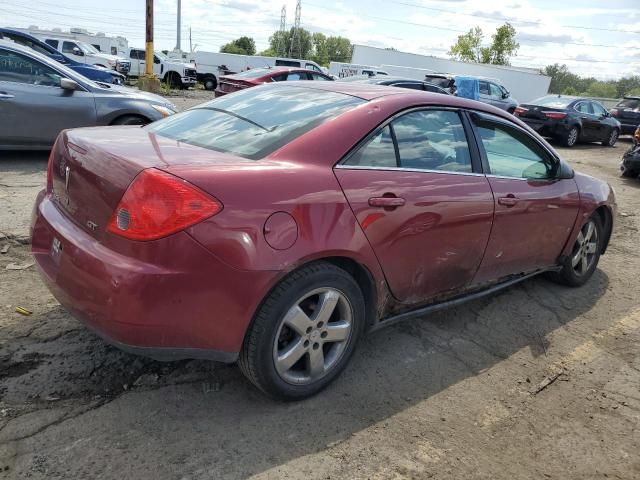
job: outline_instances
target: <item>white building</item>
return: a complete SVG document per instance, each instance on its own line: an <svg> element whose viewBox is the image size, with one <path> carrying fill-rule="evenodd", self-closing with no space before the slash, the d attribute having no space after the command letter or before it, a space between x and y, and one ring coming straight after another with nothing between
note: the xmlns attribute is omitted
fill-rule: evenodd
<svg viewBox="0 0 640 480"><path fill-rule="evenodd" d="M436 57L384 49L360 45L355 45L351 62L360 64L380 66L391 74L400 74L409 78L424 79L424 71L475 76L499 79L501 84L505 86L519 102L526 102L547 94L551 78L540 73L538 69L518 67L490 65L458 61ZM398 67L411 67L402 69Z"/></svg>

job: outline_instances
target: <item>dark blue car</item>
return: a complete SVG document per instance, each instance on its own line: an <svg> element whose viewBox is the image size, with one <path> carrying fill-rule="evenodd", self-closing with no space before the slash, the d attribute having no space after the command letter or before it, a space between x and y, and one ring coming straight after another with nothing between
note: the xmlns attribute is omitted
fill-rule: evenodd
<svg viewBox="0 0 640 480"><path fill-rule="evenodd" d="M92 65L77 62L65 56L49 45L30 35L19 31L5 28L0 28L0 37L32 49L39 53L47 56L65 65L90 80L113 84L123 84L125 79L123 75L117 72Z"/></svg>

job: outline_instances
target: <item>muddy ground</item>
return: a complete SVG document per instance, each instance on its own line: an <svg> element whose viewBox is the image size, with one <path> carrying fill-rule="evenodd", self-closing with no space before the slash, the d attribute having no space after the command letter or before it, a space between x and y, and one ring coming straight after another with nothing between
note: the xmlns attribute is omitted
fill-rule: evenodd
<svg viewBox="0 0 640 480"><path fill-rule="evenodd" d="M11 235L0 242L10 249L0 256L0 478L59 479L234 479L251 477L265 479L565 479L640 479L640 300L638 294L640 181L620 179L617 164L630 141L624 140L614 149L591 145L560 151L576 168L609 181L617 192L620 209L611 245L592 280L579 290L561 287L541 278L532 279L494 296L371 334L364 339L347 371L328 390L305 402L282 404L266 399L246 382L236 367L198 361L160 363L119 352L87 331L58 305L39 279L21 237L26 234L31 203L44 178L46 154L0 154L0 230ZM34 312L28 317L15 312L16 305ZM27 268L7 271L9 263Z"/></svg>

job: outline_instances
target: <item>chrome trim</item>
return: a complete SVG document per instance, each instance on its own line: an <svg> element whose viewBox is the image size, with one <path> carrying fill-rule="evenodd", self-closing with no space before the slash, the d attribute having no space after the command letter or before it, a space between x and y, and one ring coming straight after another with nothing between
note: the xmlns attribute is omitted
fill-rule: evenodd
<svg viewBox="0 0 640 480"><path fill-rule="evenodd" d="M342 169L365 170L388 171L399 171L423 173L431 173L451 175L477 176L481 177L486 176L482 173L470 172L458 172L442 170L419 169L413 168L391 167L385 167L363 166L339 164L333 168Z"/></svg>
<svg viewBox="0 0 640 480"><path fill-rule="evenodd" d="M559 178L536 178L516 177L504 176L500 175L488 174L485 176L488 178L506 179L513 180L532 181L536 181L543 182L543 181L550 182L554 182L560 180Z"/></svg>

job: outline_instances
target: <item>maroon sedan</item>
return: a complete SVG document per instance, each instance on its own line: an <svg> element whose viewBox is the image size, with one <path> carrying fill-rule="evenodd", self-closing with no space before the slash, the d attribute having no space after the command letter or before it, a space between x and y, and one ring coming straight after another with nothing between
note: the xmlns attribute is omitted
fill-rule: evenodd
<svg viewBox="0 0 640 480"><path fill-rule="evenodd" d="M218 85L214 93L215 97L222 96L240 90L266 83L286 81L312 80L327 81L333 81L332 77L310 69L283 67L271 67L267 68L261 68L251 69L237 74L220 77Z"/></svg>
<svg viewBox="0 0 640 480"><path fill-rule="evenodd" d="M261 390L277 398L298 399L314 394L331 382L345 367L364 332L492 292L542 272L567 285L580 286L590 278L609 242L616 206L613 190L604 182L573 171L545 141L515 117L493 107L460 98L373 85L333 82L299 82L264 85L221 98L144 127L85 128L61 132L50 156L47 186L38 196L32 221L33 252L43 278L57 299L92 330L122 349L159 359L202 358L238 363L247 377Z"/></svg>

